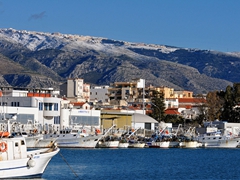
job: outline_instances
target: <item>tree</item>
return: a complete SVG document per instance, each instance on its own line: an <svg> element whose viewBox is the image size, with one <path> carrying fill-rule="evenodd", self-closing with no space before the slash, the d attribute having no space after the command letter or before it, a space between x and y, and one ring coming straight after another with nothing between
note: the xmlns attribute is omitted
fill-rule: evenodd
<svg viewBox="0 0 240 180"><path fill-rule="evenodd" d="M152 105L151 103L152 111L151 118L152 116L155 120L156 118L158 122L165 120L164 119L164 112L165 108L164 99L164 94L154 90L152 94L152 100L151 98Z"/></svg>
<svg viewBox="0 0 240 180"><path fill-rule="evenodd" d="M207 110L207 117L206 115L207 120L214 121L216 119L220 119L222 111L222 110L224 103L224 98L219 95L221 94L217 91L213 91L215 92L209 92L207 95L206 99L207 103L206 102Z"/></svg>
<svg viewBox="0 0 240 180"><path fill-rule="evenodd" d="M240 83L235 83L234 82L233 87L229 86L227 86L225 93L221 96L223 96L225 101L224 103L222 115L222 118L228 121L229 122L240 122L239 116L240 114L240 106L239 108L240 100Z"/></svg>

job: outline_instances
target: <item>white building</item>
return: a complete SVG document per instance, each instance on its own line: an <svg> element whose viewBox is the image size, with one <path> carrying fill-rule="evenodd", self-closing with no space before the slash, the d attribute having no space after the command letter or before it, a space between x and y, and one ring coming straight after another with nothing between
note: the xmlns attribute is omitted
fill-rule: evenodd
<svg viewBox="0 0 240 180"><path fill-rule="evenodd" d="M10 123L29 124L30 122L33 126L37 126L39 131L48 131L50 127L56 131L64 127L64 128L68 127L72 124L78 124L88 126L95 126L100 127L100 111L96 110L90 110L90 106L88 104L84 105L84 109L74 109L70 104L70 102L54 96L52 96L51 91L39 91L15 90L11 89L0 91L0 118L4 121L0 122L1 126L7 122L3 120L10 119L14 115L16 115L16 120L14 120ZM63 123L62 125L59 123Z"/></svg>

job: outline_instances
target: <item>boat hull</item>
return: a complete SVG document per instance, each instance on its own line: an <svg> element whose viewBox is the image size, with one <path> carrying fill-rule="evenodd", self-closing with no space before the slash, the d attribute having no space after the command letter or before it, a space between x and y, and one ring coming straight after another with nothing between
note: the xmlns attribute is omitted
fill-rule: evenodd
<svg viewBox="0 0 240 180"><path fill-rule="evenodd" d="M130 143L125 142L127 143L119 143L118 148L128 148L129 144Z"/></svg>
<svg viewBox="0 0 240 180"><path fill-rule="evenodd" d="M71 134L66 134L65 136L61 135L62 136L56 135L45 135L44 139L54 138L58 138L56 140L58 147L63 148L95 148L97 144L101 138L103 136L99 135L91 135L84 137L79 136L75 136Z"/></svg>
<svg viewBox="0 0 240 180"><path fill-rule="evenodd" d="M129 148L144 148L145 147L145 143L144 143L136 142L138 143L133 143L129 144Z"/></svg>
<svg viewBox="0 0 240 180"><path fill-rule="evenodd" d="M118 148L119 144L119 141L107 141L103 142L99 141L98 146L100 148Z"/></svg>
<svg viewBox="0 0 240 180"><path fill-rule="evenodd" d="M203 138L199 139L199 142L202 143L202 147L209 148L237 148L240 141L240 138L226 138L222 137L221 139L212 139L208 140L208 138L206 141L206 137L204 140Z"/></svg>
<svg viewBox="0 0 240 180"><path fill-rule="evenodd" d="M59 152L59 148L51 152L43 153L47 151L47 149L41 149L43 150L39 150L29 151L27 152L28 156L28 158L27 158L21 159L23 158L18 159L3 161L5 160L0 161L0 177L1 179L14 178L36 178L41 177L45 169L53 156L57 154ZM3 158L4 154L3 152L0 156L0 159ZM31 162L30 164L30 158L32 155Z"/></svg>
<svg viewBox="0 0 240 180"><path fill-rule="evenodd" d="M182 142L178 145L182 148L196 148L200 146L200 144L196 141L185 141L183 142Z"/></svg>
<svg viewBox="0 0 240 180"><path fill-rule="evenodd" d="M160 142L152 142L151 146L150 144L149 147L152 148L169 148L170 146L170 141L162 141Z"/></svg>

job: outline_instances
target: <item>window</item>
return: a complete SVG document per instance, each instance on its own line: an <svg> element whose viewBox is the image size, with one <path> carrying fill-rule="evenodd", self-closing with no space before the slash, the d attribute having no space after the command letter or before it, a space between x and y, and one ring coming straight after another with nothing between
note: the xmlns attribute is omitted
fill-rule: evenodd
<svg viewBox="0 0 240 180"><path fill-rule="evenodd" d="M43 109L43 103L41 102L39 102L39 110L42 111Z"/></svg>
<svg viewBox="0 0 240 180"><path fill-rule="evenodd" d="M54 124L60 124L60 117L58 116L56 117L54 117Z"/></svg>
<svg viewBox="0 0 240 180"><path fill-rule="evenodd" d="M22 139L21 144L21 145L25 145L25 143Z"/></svg>
<svg viewBox="0 0 240 180"><path fill-rule="evenodd" d="M53 104L51 103L49 103L49 111L52 111Z"/></svg>
<svg viewBox="0 0 240 180"><path fill-rule="evenodd" d="M58 103L54 103L54 111L58 111Z"/></svg>

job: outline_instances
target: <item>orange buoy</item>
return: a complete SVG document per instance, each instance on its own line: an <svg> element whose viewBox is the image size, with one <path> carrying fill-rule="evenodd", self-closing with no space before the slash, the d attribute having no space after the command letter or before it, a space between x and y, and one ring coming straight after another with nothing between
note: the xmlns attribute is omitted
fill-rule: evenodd
<svg viewBox="0 0 240 180"><path fill-rule="evenodd" d="M11 134L8 132L2 132L1 130L0 135L0 137L7 137Z"/></svg>
<svg viewBox="0 0 240 180"><path fill-rule="evenodd" d="M7 150L7 143L5 142L0 142L0 152L6 152Z"/></svg>

